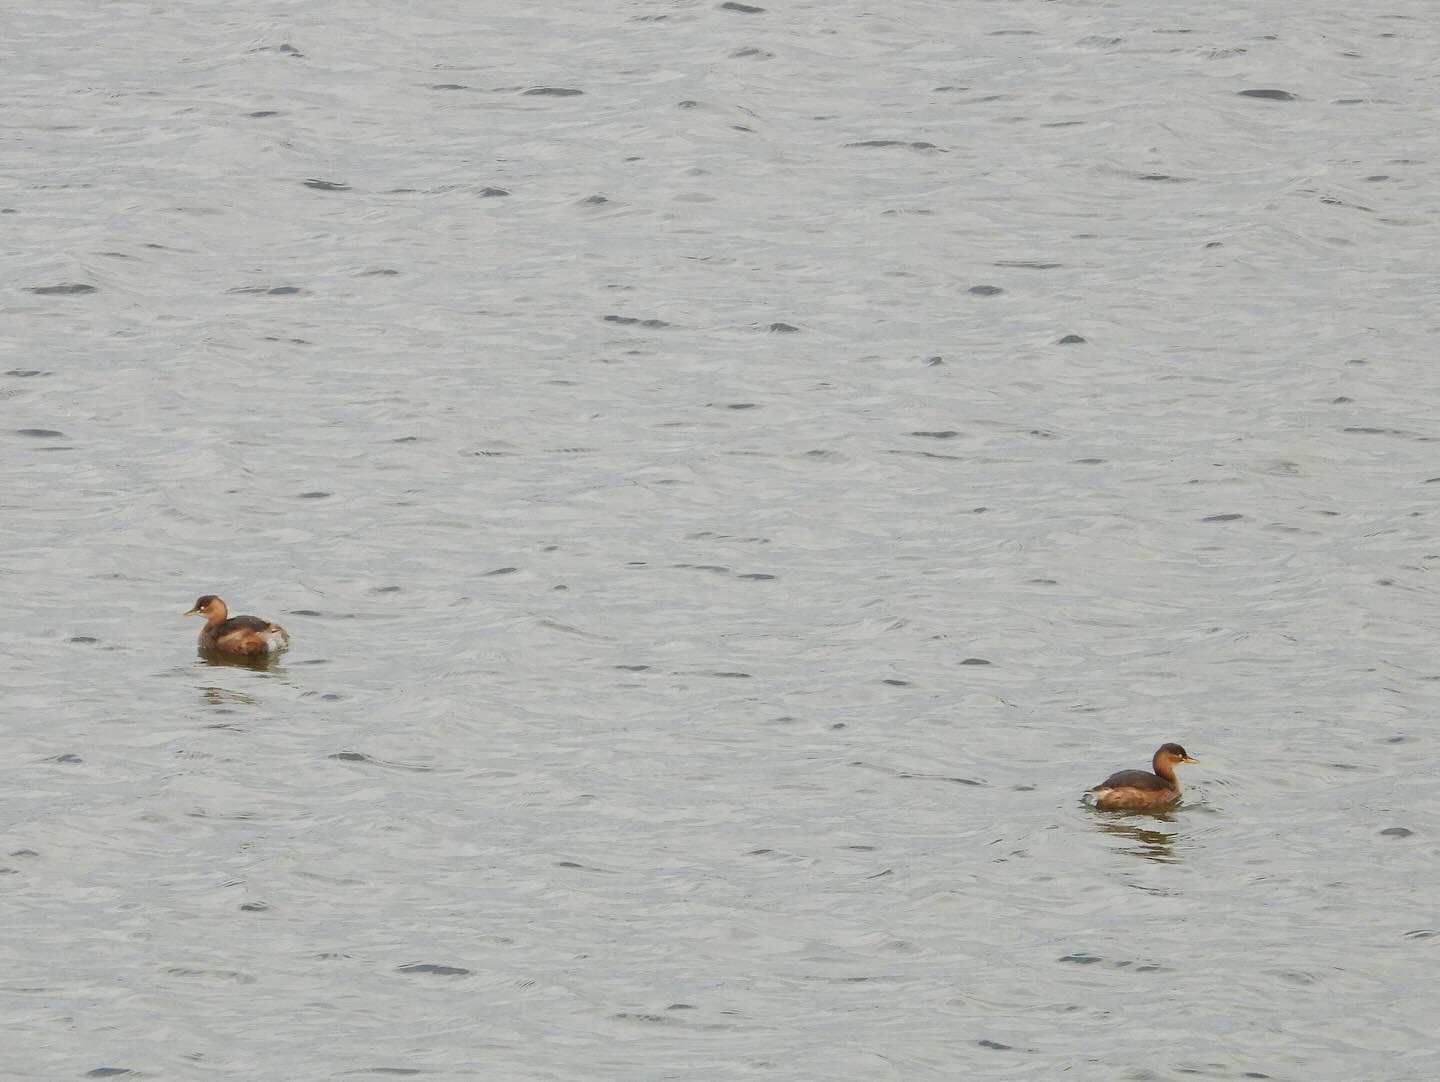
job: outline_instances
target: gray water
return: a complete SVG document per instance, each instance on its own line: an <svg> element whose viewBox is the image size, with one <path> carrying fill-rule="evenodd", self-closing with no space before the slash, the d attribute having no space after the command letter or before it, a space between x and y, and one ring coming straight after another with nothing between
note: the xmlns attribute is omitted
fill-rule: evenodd
<svg viewBox="0 0 1440 1082"><path fill-rule="evenodd" d="M6 279L0 385L0 654L5 660L0 816L0 1078L333 1079L1436 1079L1437 1045L1440 373L1435 363L1440 33L1432 4L858 3L426 3L57 3L7 9L0 62ZM269 669L206 664L181 613L206 591L289 628L295 646ZM1142 766L1164 739L1188 746L1187 799L1166 816L1102 815L1077 798L1112 770Z"/></svg>

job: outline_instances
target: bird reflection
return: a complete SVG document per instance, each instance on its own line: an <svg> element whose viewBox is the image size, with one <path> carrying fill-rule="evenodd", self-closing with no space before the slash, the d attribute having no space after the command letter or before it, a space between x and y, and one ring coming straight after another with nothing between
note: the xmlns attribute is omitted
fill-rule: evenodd
<svg viewBox="0 0 1440 1082"><path fill-rule="evenodd" d="M248 705L256 705L259 700L244 693L213 686L205 686L198 689L201 693L204 700L209 706L222 707L232 703L240 703Z"/></svg>
<svg viewBox="0 0 1440 1082"><path fill-rule="evenodd" d="M1097 824L1102 832L1132 841L1133 845L1126 847L1123 851L1135 857L1161 862L1175 861L1172 844L1179 832L1138 825L1132 822L1116 822L1110 821ZM1171 823L1175 820L1170 814L1162 813L1144 817L1152 823Z"/></svg>
<svg viewBox="0 0 1440 1082"><path fill-rule="evenodd" d="M198 652L198 664L216 667L238 667L263 672L281 669L278 654L262 654L247 656L227 654L203 649Z"/></svg>

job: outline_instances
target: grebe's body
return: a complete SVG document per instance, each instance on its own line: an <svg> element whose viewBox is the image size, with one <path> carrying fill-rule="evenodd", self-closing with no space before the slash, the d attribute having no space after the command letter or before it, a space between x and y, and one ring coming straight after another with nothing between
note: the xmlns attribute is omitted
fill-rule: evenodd
<svg viewBox="0 0 1440 1082"><path fill-rule="evenodd" d="M199 634L198 643L201 651L242 657L258 657L276 653L288 647L290 640L288 633L279 625L251 616L229 617L226 602L214 595L204 595L197 600L194 607L184 615L203 615L207 620Z"/></svg>
<svg viewBox="0 0 1440 1082"><path fill-rule="evenodd" d="M1196 763L1179 744L1166 743L1157 750L1153 758L1153 773L1137 770L1128 770L1117 772L1084 794L1083 801L1101 810L1147 810L1163 807L1178 800L1182 791L1174 767L1181 763Z"/></svg>

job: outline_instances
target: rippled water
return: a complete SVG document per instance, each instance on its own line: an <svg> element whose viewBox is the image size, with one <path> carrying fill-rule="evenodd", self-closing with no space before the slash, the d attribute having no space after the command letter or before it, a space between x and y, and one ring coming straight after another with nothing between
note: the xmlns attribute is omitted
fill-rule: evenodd
<svg viewBox="0 0 1440 1082"><path fill-rule="evenodd" d="M1430 5L1077 3L579 4L87 4L9 10L0 85L8 269L0 376L0 644L5 658L0 1077L297 1080L391 1075L436 1079L1431 1079L1437 1077L1440 537L1440 372L1434 364L1440 31ZM210 591L290 628L296 646L270 670L204 664L181 612ZM1105 816L1079 806L1079 792L1173 738L1195 754L1186 803L1165 817Z"/></svg>

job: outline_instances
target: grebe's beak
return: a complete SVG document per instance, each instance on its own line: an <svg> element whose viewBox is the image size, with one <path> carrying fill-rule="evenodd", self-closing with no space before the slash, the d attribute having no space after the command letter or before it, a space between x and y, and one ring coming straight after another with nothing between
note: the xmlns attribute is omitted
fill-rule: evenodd
<svg viewBox="0 0 1440 1082"><path fill-rule="evenodd" d="M204 611L197 607L187 611L182 615L186 616L201 615Z"/></svg>
<svg viewBox="0 0 1440 1082"><path fill-rule="evenodd" d="M1197 764L1201 761L1187 755L1183 758L1182 758L1181 762L1191 764Z"/></svg>

